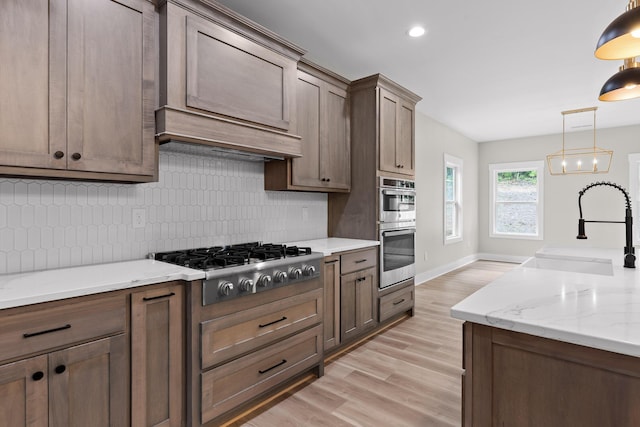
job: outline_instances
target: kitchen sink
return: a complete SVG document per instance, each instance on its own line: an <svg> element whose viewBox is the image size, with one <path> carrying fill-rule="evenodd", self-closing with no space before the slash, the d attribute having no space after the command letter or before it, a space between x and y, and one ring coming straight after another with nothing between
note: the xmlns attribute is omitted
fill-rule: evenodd
<svg viewBox="0 0 640 427"><path fill-rule="evenodd" d="M522 266L528 268L532 268L590 274L595 274L613 276L613 267L611 259L586 257L560 256L553 256L538 254L525 262Z"/></svg>

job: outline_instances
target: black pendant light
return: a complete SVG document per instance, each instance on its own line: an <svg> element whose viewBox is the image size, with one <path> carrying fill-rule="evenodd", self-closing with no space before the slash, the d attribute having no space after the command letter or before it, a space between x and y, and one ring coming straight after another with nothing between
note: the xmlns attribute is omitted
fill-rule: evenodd
<svg viewBox="0 0 640 427"><path fill-rule="evenodd" d="M640 97L640 64L631 59L625 59L624 65L620 67L620 71L607 80L600 91L599 100L604 101L618 101Z"/></svg>
<svg viewBox="0 0 640 427"><path fill-rule="evenodd" d="M603 32L597 43L595 54L596 58L608 60L632 58L640 55L640 6L640 0L630 0L627 6L626 12L616 18Z"/></svg>
<svg viewBox="0 0 640 427"><path fill-rule="evenodd" d="M602 88L598 99L602 101L618 101L640 97L640 65L634 59L640 55L640 6L640 0L629 0L625 13L616 18L604 31L598 41L595 52L596 58L608 60L623 59L625 64L619 68L619 72L609 78Z"/></svg>

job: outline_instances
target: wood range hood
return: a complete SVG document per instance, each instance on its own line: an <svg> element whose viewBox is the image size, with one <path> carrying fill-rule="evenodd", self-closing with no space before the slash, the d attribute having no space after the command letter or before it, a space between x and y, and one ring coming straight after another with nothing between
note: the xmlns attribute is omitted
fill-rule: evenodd
<svg viewBox="0 0 640 427"><path fill-rule="evenodd" d="M270 158L289 158L300 157L302 153L301 137L295 134L296 112L295 97L297 64L305 51L267 29L213 1L207 0L162 0L160 4L159 107L156 111L156 138L160 144L170 142L183 142L260 155Z"/></svg>

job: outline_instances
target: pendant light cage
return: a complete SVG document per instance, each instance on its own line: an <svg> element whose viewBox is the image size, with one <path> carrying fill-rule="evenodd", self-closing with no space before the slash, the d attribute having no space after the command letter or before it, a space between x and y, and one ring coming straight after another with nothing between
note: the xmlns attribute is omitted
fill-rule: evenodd
<svg viewBox="0 0 640 427"><path fill-rule="evenodd" d="M596 146L596 113L597 107L590 107L581 109L562 111L563 119L562 146L560 151L547 155L547 161L548 169L551 175L586 174L603 174L609 172L613 154L613 150L604 149ZM566 116L572 114L587 113L592 111L593 117L593 145L589 147L575 148L566 148Z"/></svg>

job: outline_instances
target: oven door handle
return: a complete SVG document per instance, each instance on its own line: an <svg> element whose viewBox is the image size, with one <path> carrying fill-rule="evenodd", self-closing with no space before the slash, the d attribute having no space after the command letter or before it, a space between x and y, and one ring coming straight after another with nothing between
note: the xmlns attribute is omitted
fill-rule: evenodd
<svg viewBox="0 0 640 427"><path fill-rule="evenodd" d="M396 230L390 231L384 231L382 232L382 236L387 237L391 237L410 234L415 234L417 229L413 228L411 229Z"/></svg>
<svg viewBox="0 0 640 427"><path fill-rule="evenodd" d="M382 189L382 194L385 195L390 195L409 196L415 196L415 191L413 190L392 190Z"/></svg>

